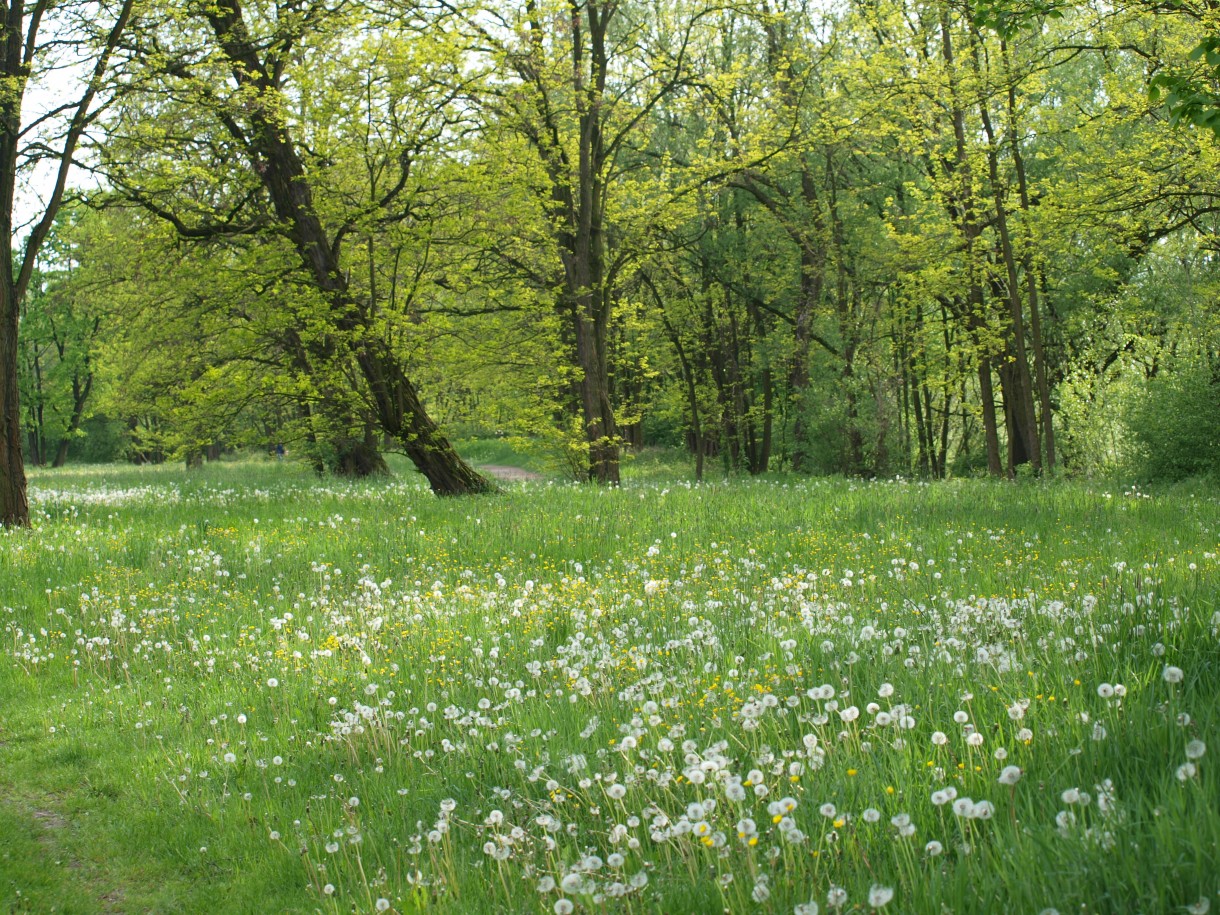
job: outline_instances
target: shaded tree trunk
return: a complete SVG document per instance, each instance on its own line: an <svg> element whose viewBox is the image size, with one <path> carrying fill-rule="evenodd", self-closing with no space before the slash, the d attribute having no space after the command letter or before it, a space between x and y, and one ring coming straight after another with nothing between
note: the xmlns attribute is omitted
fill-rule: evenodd
<svg viewBox="0 0 1220 915"><path fill-rule="evenodd" d="M368 426L363 438L352 438L342 443L342 448L337 457L334 470L338 475L358 478L388 474L389 469L379 448L378 436L375 428Z"/></svg>
<svg viewBox="0 0 1220 915"><path fill-rule="evenodd" d="M771 369L767 367L762 374L763 398L763 418L762 441L757 466L757 474L768 473L773 447L774 405L774 383Z"/></svg>
<svg viewBox="0 0 1220 915"><path fill-rule="evenodd" d="M610 397L608 345L603 309L593 307L592 295L579 295L574 307L577 315L575 323L578 363L582 373L580 384L580 398L585 435L589 450L589 480L605 484L619 483L619 440L613 408Z"/></svg>
<svg viewBox="0 0 1220 915"><path fill-rule="evenodd" d="M1015 168L1021 211L1024 216L1025 244L1022 261L1027 287L1030 324L1030 338L1034 356L1035 380L1040 408L1041 438L1044 450L1044 468L1053 473L1056 463L1056 451L1053 415L1041 320L1038 286L1041 278L1033 262L1033 232L1030 226L1030 201L1027 178L1017 130L1017 113L1015 87L1009 75L1007 99L1009 118L1009 146ZM1006 42L1001 41L1001 51L1005 70L1010 72Z"/></svg>
<svg viewBox="0 0 1220 915"><path fill-rule="evenodd" d="M29 524L29 509L26 490L20 423L20 405L17 370L18 360L18 298L12 284L11 225L0 226L3 238L0 242L0 411L3 425L0 429L0 526L25 526ZM5 218L5 213L0 212L0 220L11 222Z"/></svg>
<svg viewBox="0 0 1220 915"><path fill-rule="evenodd" d="M1007 305L1009 326L1005 339L1006 351L1000 370L1009 443L1009 475L1014 474L1017 466L1030 463L1037 472L1041 470L1042 458L1026 344L1026 331L1018 272L1008 222L1007 211L999 175L997 142L986 100L980 97L979 110L987 142L987 159L1001 259L1005 269L1005 283L996 283ZM980 70L977 43L974 49L975 72Z"/></svg>
<svg viewBox="0 0 1220 915"><path fill-rule="evenodd" d="M683 377L691 420L691 431L696 462L695 471L696 482L703 480L705 452L695 376L693 369L680 338L669 319L662 314L663 325L675 350Z"/></svg>
<svg viewBox="0 0 1220 915"><path fill-rule="evenodd" d="M42 374L41 355L36 346L32 359L33 386L32 395L34 402L27 405L29 416L28 441L29 446L28 461L36 466L43 466L46 461L46 444L43 379Z"/></svg>

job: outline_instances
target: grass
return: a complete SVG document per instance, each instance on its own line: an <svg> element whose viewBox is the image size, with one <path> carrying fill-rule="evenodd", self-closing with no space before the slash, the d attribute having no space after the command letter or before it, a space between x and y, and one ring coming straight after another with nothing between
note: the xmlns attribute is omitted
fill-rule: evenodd
<svg viewBox="0 0 1220 915"><path fill-rule="evenodd" d="M527 447L522 447L523 442L515 438L479 438L460 441L455 445L464 458L477 466L493 465L517 467L539 473L547 473L549 469L545 456Z"/></svg>
<svg viewBox="0 0 1220 915"><path fill-rule="evenodd" d="M617 491L538 481L470 500L437 500L412 476L362 482L320 480L290 462L226 463L187 475L175 468L72 468L33 475L35 530L0 533L0 910L87 912L562 912L810 911L846 892L841 911L1183 912L1217 895L1220 691L1220 500L1215 489L1185 486L1149 493L1097 485L741 480L691 487L656 458ZM517 464L512 453L490 447L476 463Z"/></svg>

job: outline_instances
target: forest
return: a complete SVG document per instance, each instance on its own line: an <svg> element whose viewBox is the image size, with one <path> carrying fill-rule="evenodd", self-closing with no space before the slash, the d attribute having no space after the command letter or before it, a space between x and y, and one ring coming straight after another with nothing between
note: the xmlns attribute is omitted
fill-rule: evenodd
<svg viewBox="0 0 1220 915"><path fill-rule="evenodd" d="M506 437L529 445L570 478L617 483L622 463L645 445L685 449L698 479L708 470L917 477L1135 474L1147 480L1214 474L1220 464L1220 167L1220 12L1206 0L1062 3L1051 0L860 0L856 2L681 0L417 0L115 0L6 2L0 108L0 213L6 272L0 278L0 520L28 523L25 466L118 460L199 464L229 452L286 450L322 471L358 476L383 472L387 452L403 452L441 495L492 488L452 444L466 437Z"/></svg>
<svg viewBox="0 0 1220 915"><path fill-rule="evenodd" d="M1220 899L1220 138L1220 1L1183 0L0 0L0 732L0 911L455 915L1205 913Z"/></svg>

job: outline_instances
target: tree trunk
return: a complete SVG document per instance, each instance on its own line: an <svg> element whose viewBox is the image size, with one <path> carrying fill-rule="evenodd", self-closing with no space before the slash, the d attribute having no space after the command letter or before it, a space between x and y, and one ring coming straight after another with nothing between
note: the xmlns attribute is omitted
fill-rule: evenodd
<svg viewBox="0 0 1220 915"><path fill-rule="evenodd" d="M696 382L693 369L676 330L666 316L662 313L662 323L675 350L684 381L691 420L691 431L696 462L695 471L696 481L701 482L703 478L705 454ZM659 295L656 295L659 307L663 308Z"/></svg>
<svg viewBox="0 0 1220 915"><path fill-rule="evenodd" d="M993 476L1000 477L1003 471L999 449L998 428L992 379L990 358L985 355L981 355L978 362L978 372L981 402L983 414L984 435L988 462L988 471Z"/></svg>
<svg viewBox="0 0 1220 915"><path fill-rule="evenodd" d="M64 466L67 459L71 440L79 429L82 421L85 408L92 390L93 374L90 370L86 376L84 384L80 383L79 375L73 377L73 411L67 431L59 443L53 467L58 468Z"/></svg>
<svg viewBox="0 0 1220 915"><path fill-rule="evenodd" d="M975 346L989 473L995 477L1004 473L999 451L998 431L991 374L991 358L981 332L985 326L983 291L979 274L977 242L983 231L977 220L975 193L967 149L964 112L962 107L952 41L948 7L943 5L941 12L942 51L949 79L956 158L954 174L960 181L958 205L961 229L965 240L968 277L967 325Z"/></svg>
<svg viewBox="0 0 1220 915"><path fill-rule="evenodd" d="M371 442L367 439L350 439L337 457L334 472L342 477L363 478L376 475L383 475L389 472L387 465L375 442Z"/></svg>
<svg viewBox="0 0 1220 915"><path fill-rule="evenodd" d="M592 310L586 296L581 295L576 302L577 317L576 322L577 355L582 375L580 386L581 405L586 439L589 450L589 480L603 484L617 484L619 480L619 446L614 414L610 398L607 345L605 329Z"/></svg>
<svg viewBox="0 0 1220 915"><path fill-rule="evenodd" d="M11 283L0 281L0 403L3 425L0 429L0 526L29 526L29 510L24 469L20 423L20 404L17 372L18 358L18 304ZM0 266L0 274L11 273L11 236L6 234L0 245L0 255L6 258Z"/></svg>
<svg viewBox="0 0 1220 915"><path fill-rule="evenodd" d="M988 143L987 158L1001 258L1005 268L1004 296L1007 302L1010 325L1006 340L1006 354L1000 373L1009 432L1009 473L1013 474L1017 466L1030 462L1036 472L1040 472L1042 465L1041 444L1038 431L1029 363L1025 342L1026 332L1017 266L1008 225L1007 212L999 177L997 143L986 101L980 98L979 106L982 122ZM977 46L975 52L975 67L979 68Z"/></svg>
<svg viewBox="0 0 1220 915"><path fill-rule="evenodd" d="M1056 464L1055 434L1041 321L1038 288L1040 277L1033 260L1034 237L1030 222L1030 201L1027 178L1017 130L1017 114L1015 88L1011 76L1006 43L1001 41L1001 52L1008 80L1009 144L1016 175L1024 229L1025 240L1022 262L1027 284L1031 343L1034 355L1035 380L1040 408L1041 431L1046 472L1053 472Z"/></svg>
<svg viewBox="0 0 1220 915"><path fill-rule="evenodd" d="M822 259L819 253L806 246L802 253L800 288L794 327L794 349L789 376L789 390L795 412L793 427L793 471L808 472L811 446L805 413L807 406L804 402L810 379L809 365L811 346L812 323L815 309L821 297L822 279Z"/></svg>
<svg viewBox="0 0 1220 915"><path fill-rule="evenodd" d="M773 401L774 395L774 384L771 370L768 366L762 373L763 397L763 425L761 451L758 463L758 473L768 473L773 447L773 437L774 415Z"/></svg>
<svg viewBox="0 0 1220 915"><path fill-rule="evenodd" d="M20 401L18 375L18 328L22 294L14 279L13 224L12 213L17 176L17 161L20 138L20 113L25 77L21 75L22 35L21 6L9 4L4 40L4 65L2 74L6 82L13 81L13 86L5 89L6 98L0 98L0 418L0 526L29 526L29 514L20 423Z"/></svg>
<svg viewBox="0 0 1220 915"><path fill-rule="evenodd" d="M0 125L0 379L0 526L29 526L29 516L20 424L20 401L17 384L19 310L35 270L35 259L52 228L63 197L69 173L80 139L88 125L91 108L114 51L129 20L135 0L124 0L106 39L91 62L84 90L74 99L57 99L58 111L67 116L68 122L55 142L38 141L40 160L54 163L52 188L44 194L42 211L29 228L20 258L14 258L14 205L20 163L29 151L25 146L31 138L22 128L21 118L24 96L31 72L45 67L49 41L38 41L44 13L55 4L37 3L28 8L15 0L3 6L4 23L0 33Z"/></svg>
<svg viewBox="0 0 1220 915"><path fill-rule="evenodd" d="M356 358L370 387L379 426L400 443L418 470L428 479L431 488L437 495L456 495L495 491L495 486L477 473L462 459L425 410L416 390L397 360L384 350L385 342L374 338L357 350Z"/></svg>
<svg viewBox="0 0 1220 915"><path fill-rule="evenodd" d="M947 478L947 467L952 401L952 393L948 385L943 387L942 400L943 405L941 418L939 447L934 462L937 472L938 478ZM953 351L953 342L948 310L942 300L941 305L941 319L942 337L945 354ZM968 433L968 429L963 428L963 441ZM962 383L964 391L965 385L964 378Z"/></svg>
<svg viewBox="0 0 1220 915"><path fill-rule="evenodd" d="M34 387L32 392L35 402L29 406L31 426L29 430L29 462L36 466L43 466L46 461L46 444L44 398L45 398L40 355L36 347L33 360Z"/></svg>
<svg viewBox="0 0 1220 915"><path fill-rule="evenodd" d="M919 382L913 392L912 400L917 434L918 448L918 466L922 475L926 477L934 476L931 444L929 436L930 430L930 424L925 422L924 409L924 397L920 395L926 391L926 384ZM914 375L915 371L913 365L910 372Z"/></svg>
<svg viewBox="0 0 1220 915"><path fill-rule="evenodd" d="M825 277L826 262L825 239L826 232L825 218L817 184L810 163L804 161L801 172L801 201L810 214L811 225L797 239L801 252L801 268L799 297L795 318L793 362L789 378L790 392L797 409L794 424L793 469L800 472L808 470L811 447L803 403L810 379L809 366L815 312L821 302Z"/></svg>

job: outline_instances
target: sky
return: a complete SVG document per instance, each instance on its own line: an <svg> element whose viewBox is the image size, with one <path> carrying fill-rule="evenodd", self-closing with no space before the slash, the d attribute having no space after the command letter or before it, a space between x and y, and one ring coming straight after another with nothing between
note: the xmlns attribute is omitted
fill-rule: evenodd
<svg viewBox="0 0 1220 915"><path fill-rule="evenodd" d="M84 61L63 60L57 67L37 72L26 89L23 101L21 122L24 129L58 106L79 99L89 72ZM14 209L14 231L16 236L23 238L45 210L45 200L52 190L58 165L57 161L44 161L20 171ZM96 182L87 172L75 168L69 175L69 187ZM57 118L39 133L42 139L50 140L64 127L66 119ZM26 144L36 138L25 137ZM52 33L43 36L45 41Z"/></svg>

